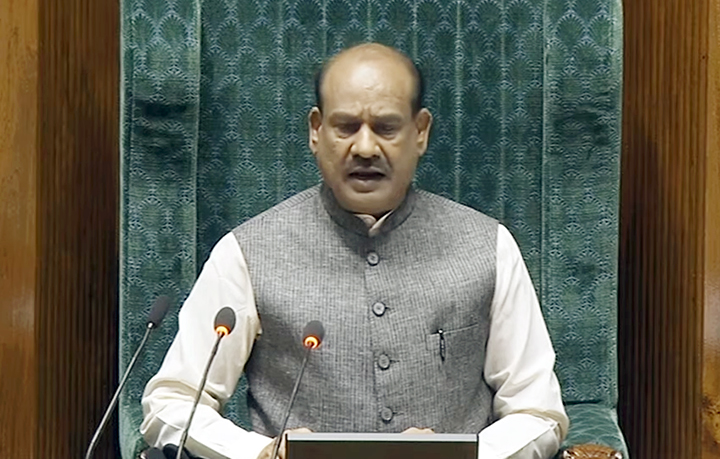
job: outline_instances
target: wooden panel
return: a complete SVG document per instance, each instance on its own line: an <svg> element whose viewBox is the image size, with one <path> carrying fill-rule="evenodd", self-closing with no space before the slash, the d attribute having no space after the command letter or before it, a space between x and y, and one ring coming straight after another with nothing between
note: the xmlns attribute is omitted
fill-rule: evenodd
<svg viewBox="0 0 720 459"><path fill-rule="evenodd" d="M0 370L2 376L0 395L0 457L33 457L35 452L33 434L37 420L34 392L36 387L34 316L36 277L36 218L35 214L37 97L37 47L38 41L37 10L38 6L36 0L1 0L0 5Z"/></svg>
<svg viewBox="0 0 720 459"><path fill-rule="evenodd" d="M0 457L36 458L80 458L116 383L118 142L119 6L115 1L74 0L65 2L16 0L1 0L0 7L0 220L0 367L2 371L2 389L0 393ZM116 457L112 428L96 457Z"/></svg>
<svg viewBox="0 0 720 459"><path fill-rule="evenodd" d="M706 158L705 231L704 298L703 385L703 410L702 443L704 459L720 459L720 1L715 0L711 3L709 13L708 84L708 112Z"/></svg>
<svg viewBox="0 0 720 459"><path fill-rule="evenodd" d="M40 75L39 96L42 109L39 136L40 159L38 173L39 256L42 261L38 274L38 353L42 370L39 375L39 408L40 430L38 457L75 458L82 456L116 384L117 334L117 301L119 134L119 7L117 0L40 0ZM115 457L116 429L110 426L95 457Z"/></svg>
<svg viewBox="0 0 720 459"><path fill-rule="evenodd" d="M620 386L619 412L633 458L701 458L701 433L703 321L706 261L706 232L711 218L708 209L717 203L717 197L706 196L706 167L717 167L717 159L706 155L717 155L717 140L708 135L708 6L717 0L635 0L625 3L625 82L619 310Z"/></svg>

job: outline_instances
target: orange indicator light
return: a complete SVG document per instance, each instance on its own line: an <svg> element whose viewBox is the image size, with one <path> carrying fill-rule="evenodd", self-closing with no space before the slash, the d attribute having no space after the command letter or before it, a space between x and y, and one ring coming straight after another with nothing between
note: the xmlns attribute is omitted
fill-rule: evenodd
<svg viewBox="0 0 720 459"><path fill-rule="evenodd" d="M318 338L314 336L307 336L304 341L304 346L307 348L314 349L318 347L320 343L319 342Z"/></svg>

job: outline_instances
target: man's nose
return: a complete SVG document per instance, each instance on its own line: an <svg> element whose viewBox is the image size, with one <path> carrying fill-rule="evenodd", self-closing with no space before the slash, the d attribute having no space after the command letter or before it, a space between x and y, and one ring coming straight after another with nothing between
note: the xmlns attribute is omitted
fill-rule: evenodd
<svg viewBox="0 0 720 459"><path fill-rule="evenodd" d="M351 148L351 153L364 158L371 158L380 155L380 148L374 133L370 127L367 124L363 124L360 128L355 137L355 140Z"/></svg>

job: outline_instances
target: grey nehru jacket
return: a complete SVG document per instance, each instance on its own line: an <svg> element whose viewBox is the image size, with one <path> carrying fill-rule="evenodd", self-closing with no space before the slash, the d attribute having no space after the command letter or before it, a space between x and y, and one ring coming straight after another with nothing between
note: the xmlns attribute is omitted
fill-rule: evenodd
<svg viewBox="0 0 720 459"><path fill-rule="evenodd" d="M247 262L262 330L244 370L249 383L248 400L254 430L268 436L276 436L304 355L301 340L302 329L309 320L322 320L327 331L322 348L312 354L287 428L304 426L319 432L399 432L411 426L432 428L437 432L477 433L490 423L492 414L492 392L483 379L483 368L496 275L497 222L479 212L427 192L411 189L402 205L387 218L378 235L370 237L365 223L340 207L328 187L317 186L296 195L233 230Z"/></svg>

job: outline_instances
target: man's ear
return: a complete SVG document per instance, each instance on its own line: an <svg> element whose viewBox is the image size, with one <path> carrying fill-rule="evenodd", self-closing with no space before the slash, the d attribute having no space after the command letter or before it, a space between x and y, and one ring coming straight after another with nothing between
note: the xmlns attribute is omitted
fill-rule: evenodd
<svg viewBox="0 0 720 459"><path fill-rule="evenodd" d="M417 139L417 145L419 156L421 156L426 152L429 140L429 136L432 125L433 117L427 108L422 108L418 113L415 118L416 127L418 132Z"/></svg>
<svg viewBox="0 0 720 459"><path fill-rule="evenodd" d="M319 130L322 125L322 114L319 108L316 106L310 110L308 117L309 133L309 146L314 155L316 155L318 147L319 139Z"/></svg>

